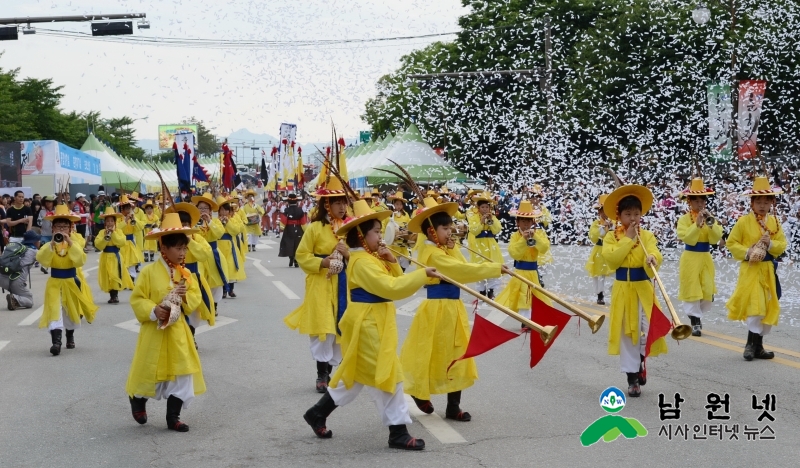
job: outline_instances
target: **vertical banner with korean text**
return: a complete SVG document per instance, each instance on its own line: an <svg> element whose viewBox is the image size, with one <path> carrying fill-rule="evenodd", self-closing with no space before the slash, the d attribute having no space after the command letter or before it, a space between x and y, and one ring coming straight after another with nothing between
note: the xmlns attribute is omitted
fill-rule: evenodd
<svg viewBox="0 0 800 468"><path fill-rule="evenodd" d="M758 153L757 142L757 134L760 121L760 115L767 82L763 80L742 80L739 85L738 116L738 159L750 159L756 157Z"/></svg>
<svg viewBox="0 0 800 468"><path fill-rule="evenodd" d="M288 190L292 189L293 180L296 169L296 164L294 152L296 134L297 126L294 124L282 123L280 127L280 139L278 149L278 159L279 163L278 176L278 190Z"/></svg>
<svg viewBox="0 0 800 468"><path fill-rule="evenodd" d="M730 130L732 118L731 87L727 84L717 83L709 83L707 87L708 97L708 118L709 132L710 158L715 161L730 161L732 158L732 143Z"/></svg>

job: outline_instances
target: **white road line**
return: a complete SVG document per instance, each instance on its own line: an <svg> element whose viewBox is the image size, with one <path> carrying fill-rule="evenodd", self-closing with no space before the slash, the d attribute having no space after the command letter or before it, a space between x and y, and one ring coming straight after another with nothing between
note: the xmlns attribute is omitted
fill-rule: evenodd
<svg viewBox="0 0 800 468"><path fill-rule="evenodd" d="M436 413L426 414L417 408L410 395L404 395L411 414L435 437L443 444L447 444L466 443L467 441L454 429Z"/></svg>
<svg viewBox="0 0 800 468"><path fill-rule="evenodd" d="M492 323L499 326L507 316L507 315L497 310L492 309L489 313L485 318Z"/></svg>
<svg viewBox="0 0 800 468"><path fill-rule="evenodd" d="M290 288L280 281L272 281L273 285L279 290L289 299L300 299L300 297L293 292Z"/></svg>
<svg viewBox="0 0 800 468"><path fill-rule="evenodd" d="M396 314L401 315L413 317L416 311L423 299L422 297L418 297L420 298L415 298L401 306L396 309Z"/></svg>
<svg viewBox="0 0 800 468"><path fill-rule="evenodd" d="M253 264L263 275L269 277L273 277L274 275L261 264L261 260L254 260Z"/></svg>
<svg viewBox="0 0 800 468"><path fill-rule="evenodd" d="M11 342L9 341L0 341L0 351L7 345Z"/></svg>
<svg viewBox="0 0 800 468"><path fill-rule="evenodd" d="M269 245L259 244L258 244L254 247L256 247L256 250L269 250L273 249L273 247Z"/></svg>
<svg viewBox="0 0 800 468"><path fill-rule="evenodd" d="M140 329L140 324L137 319L133 319L128 321L117 324L115 326L138 334Z"/></svg>
<svg viewBox="0 0 800 468"><path fill-rule="evenodd" d="M94 267L88 268L83 270L84 272L84 274L91 271L95 270L99 268L99 265Z"/></svg>
<svg viewBox="0 0 800 468"><path fill-rule="evenodd" d="M268 239L259 239L259 243L265 245L274 245L278 244L278 242L274 240Z"/></svg>
<svg viewBox="0 0 800 468"><path fill-rule="evenodd" d="M20 322L19 321L18 326L28 326L34 323L39 320L43 312L43 306L41 306Z"/></svg>
<svg viewBox="0 0 800 468"><path fill-rule="evenodd" d="M195 334L199 334L216 329L223 326L233 323L239 320L228 317L222 316L217 316L215 321L215 325L212 327L207 324L207 323L198 327L196 327Z"/></svg>

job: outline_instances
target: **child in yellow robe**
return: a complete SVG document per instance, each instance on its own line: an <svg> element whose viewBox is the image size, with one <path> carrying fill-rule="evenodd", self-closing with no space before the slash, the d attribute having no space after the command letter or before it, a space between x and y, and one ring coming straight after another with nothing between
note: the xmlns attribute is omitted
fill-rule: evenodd
<svg viewBox="0 0 800 468"><path fill-rule="evenodd" d="M607 196L608 195L604 194L599 197L598 203L592 207L598 212L598 218L593 221L589 231L588 236L593 245L585 267L593 281L594 291L597 296L596 304L605 305L604 297L606 276L611 273L602 255L603 239L607 233L613 226L603 211L603 205Z"/></svg>
<svg viewBox="0 0 800 468"><path fill-rule="evenodd" d="M200 196L193 196L191 201L197 208L203 222L200 227L199 235L203 237L211 248L212 257L204 262L206 278L211 292L215 314L219 310L218 306L227 286L228 268L227 254L219 248L218 242L225 233L225 227L219 218L213 218L213 213L218 210L219 203L225 202L226 198L221 196L214 200L211 194L207 192Z"/></svg>
<svg viewBox="0 0 800 468"><path fill-rule="evenodd" d="M246 280L245 265L245 258L243 252L236 247L237 240L239 235L245 232L245 227L241 221L241 217L233 213L232 208L236 201L228 199L218 205L218 209L219 217L225 228L225 232L220 238L218 242L219 249L226 254L227 262L227 289L223 291L223 298L229 297L235 298L234 286L237 282Z"/></svg>
<svg viewBox="0 0 800 468"><path fill-rule="evenodd" d="M686 245L679 264L679 299L683 304L683 309L690 318L693 336L702 336L702 315L710 310L716 289L714 263L710 251L710 246L718 244L723 234L722 226L716 222L706 209L707 197L715 193L705 187L702 179L696 178L691 181L691 186L681 194L688 199L690 211L679 218L677 228L677 238ZM706 223L709 218L712 222L711 227Z"/></svg>
<svg viewBox="0 0 800 468"><path fill-rule="evenodd" d="M435 269L429 268L404 275L395 257L386 247L381 245L381 220L389 217L391 211L374 212L363 199L354 203L355 218L340 228L336 235L344 236L351 253L347 271L349 295L348 308L340 323L343 359L333 376L327 392L317 403L305 413L304 418L319 438L330 438L332 433L326 426L326 419L336 407L348 404L366 387L375 403L384 425L390 428L389 442L389 447L408 450L423 450L425 441L410 436L406 427L411 421L403 390L403 372L397 355L398 335L393 301L409 297L425 284L427 277L435 277Z"/></svg>
<svg viewBox="0 0 800 468"><path fill-rule="evenodd" d="M155 207L152 202L149 200L143 207L144 215L143 222L144 220L144 234L148 233L159 225L160 216L156 214ZM144 239L144 258L145 262L150 262L155 260L157 249L157 241L154 239Z"/></svg>
<svg viewBox="0 0 800 468"><path fill-rule="evenodd" d="M138 272L138 267L144 260L143 253L137 242L137 237L144 229L144 223L133 213L134 203L125 195L121 195L119 203L120 212L123 216L122 224L119 227L125 235L127 241L125 245L122 249L121 255L124 263L124 267L127 268L130 276L135 283Z"/></svg>
<svg viewBox="0 0 800 468"><path fill-rule="evenodd" d="M512 233L508 246L508 254L514 261L514 268L516 273L536 284L540 284L538 274L538 256L548 252L550 248L550 242L544 230L540 228L533 229L535 220L541 214L534 211L530 201L525 200L520 203L518 210L510 212L511 217L516 217L517 231ZM535 294L541 300L550 306L551 300L543 294L531 291L531 287L526 284L518 278L512 277L506 287L498 296L495 301L513 310L519 310L520 315L530 319L531 315L532 299L531 294ZM524 324L521 331L526 332L530 331Z"/></svg>
<svg viewBox="0 0 800 468"><path fill-rule="evenodd" d="M101 250L99 261L98 276L98 282L101 290L108 293L110 297L108 303L113 304L119 303L118 292L123 289L133 289L134 285L128 271L124 266L120 252L127 242L122 230L117 228L117 222L122 221L123 215L115 212L113 208L109 206L101 217L104 221L105 228L95 236L95 247Z"/></svg>
<svg viewBox="0 0 800 468"><path fill-rule="evenodd" d="M45 286L43 310L38 328L47 328L51 336L51 345L50 352L55 356L60 354L62 343L62 330L66 330L67 349L75 349L74 332L80 325L82 317L86 319L87 323L92 323L98 308L82 289L85 282L80 280L77 269L85 264L87 257L82 245L70 236L73 226L81 218L70 213L66 205L57 205L53 214L44 218L52 223L53 239L39 248L35 259L45 268L50 268L50 275Z"/></svg>
<svg viewBox="0 0 800 468"><path fill-rule="evenodd" d="M251 189L246 192L247 201L241 209L244 215L245 219L244 231L247 236L247 240L248 252L255 252L261 232L261 219L265 212L263 208L255 202L256 192Z"/></svg>
<svg viewBox="0 0 800 468"><path fill-rule="evenodd" d="M641 217L648 212L652 204L653 196L648 188L638 185L625 185L618 188L607 197L604 206L605 214L611 219L620 222L615 231L607 233L604 239L602 253L609 267L615 271L615 281L613 285L609 321L608 355L620 355L620 368L627 376L629 397L641 396L641 385L646 384L645 350L653 305L658 304L651 279L653 275L653 268L658 268L662 261L653 233L640 228ZM653 357L668 351L663 336L653 343L649 355Z"/></svg>
<svg viewBox="0 0 800 468"><path fill-rule="evenodd" d="M159 230L151 231L146 237L159 239L161 257L143 269L130 298L131 307L141 326L126 386L133 417L139 424L147 423L146 402L148 398L167 399L166 419L168 428L180 432L188 432L189 426L180 421L181 410L188 407L194 397L206 391L201 365L185 316L197 309L201 300L201 294L197 282L189 271L182 266L188 249L189 236L197 230L182 227L178 213L165 214L164 222ZM180 302L180 311L174 322L170 313L169 300L174 298Z"/></svg>
<svg viewBox="0 0 800 468"><path fill-rule="evenodd" d="M487 191L473 197L473 201L477 206L479 215L471 217L469 224L470 233L474 238L474 250L491 259L493 263L503 263L503 256L496 238L502 229L502 225L494 215L491 195ZM499 288L500 284L499 278L488 278L478 283L478 288L481 294L493 299L495 295L495 289ZM475 253L471 253L471 263L483 263L488 261Z"/></svg>
<svg viewBox="0 0 800 468"><path fill-rule="evenodd" d="M469 340L469 330L468 317L457 286L431 278L426 286L427 297L418 308L401 351L401 359L405 380L405 392L413 397L419 409L428 414L433 413L433 406L430 400L431 394L447 394L446 418L459 421L471 421L471 415L460 408L461 391L471 386L478 377L476 364L472 358L457 361L448 371L450 364L464 354ZM464 283L499 277L502 272L509 272L508 267L499 263L467 263L451 237L452 227L452 216L458 208L456 203L446 203L439 205L430 197L425 197L423 210L417 211L408 226L409 230L428 237L418 250L418 260L423 264L433 268L456 281Z"/></svg>
<svg viewBox="0 0 800 468"><path fill-rule="evenodd" d="M416 238L416 234L408 233L407 226L411 218L405 210L406 201L402 192L398 192L393 196L389 197L393 208L392 215L384 219L382 223L384 232L388 223L394 223L396 226L395 238L391 248L405 255L410 255L409 245L409 241ZM405 271L410 264L409 260L403 257L397 259L401 268Z"/></svg>
<svg viewBox="0 0 800 468"><path fill-rule="evenodd" d="M774 358L774 353L766 351L763 346L763 337L779 322L781 289L777 273L778 264L775 259L786 251L787 241L780 222L776 216L770 214L776 201L775 196L783 192L778 189L773 189L766 177L757 177L751 190L746 191L744 195L750 197L751 212L738 220L729 234L726 245L735 260L740 261L739 276L734 292L726 304L729 320L746 321L748 329L748 337L743 356L745 360Z"/></svg>

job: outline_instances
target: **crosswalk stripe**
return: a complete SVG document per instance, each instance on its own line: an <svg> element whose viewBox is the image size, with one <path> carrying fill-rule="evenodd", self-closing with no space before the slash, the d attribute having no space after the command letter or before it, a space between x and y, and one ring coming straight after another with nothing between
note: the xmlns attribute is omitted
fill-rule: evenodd
<svg viewBox="0 0 800 468"><path fill-rule="evenodd" d="M410 395L403 395L406 401L410 412L427 430L443 444L467 443L466 439L454 429L436 413L426 414L419 410Z"/></svg>
<svg viewBox="0 0 800 468"><path fill-rule="evenodd" d="M272 281L273 285L280 291L289 299L300 299L300 297L296 294L287 286L283 282L279 281Z"/></svg>
<svg viewBox="0 0 800 468"><path fill-rule="evenodd" d="M267 269L262 265L261 260L254 260L253 264L263 275L269 277L273 277L274 275Z"/></svg>
<svg viewBox="0 0 800 468"><path fill-rule="evenodd" d="M7 345L11 342L9 341L0 341L0 351Z"/></svg>
<svg viewBox="0 0 800 468"><path fill-rule="evenodd" d="M43 306L41 306L33 312L20 322L19 321L18 326L28 326L34 323L39 320L43 312Z"/></svg>

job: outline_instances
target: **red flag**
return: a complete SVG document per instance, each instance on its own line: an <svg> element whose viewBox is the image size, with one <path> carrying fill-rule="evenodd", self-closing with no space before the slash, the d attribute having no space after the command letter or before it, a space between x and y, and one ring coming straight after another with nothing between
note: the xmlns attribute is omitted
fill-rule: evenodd
<svg viewBox="0 0 800 468"><path fill-rule="evenodd" d="M532 321L544 326L557 326L558 328L550 342L546 346L535 331L531 332L530 346L531 354L530 367L532 368L540 362L544 355L560 334L564 329L572 316L556 309L540 300L535 294L531 294L532 298Z"/></svg>
<svg viewBox="0 0 800 468"><path fill-rule="evenodd" d="M667 335L673 327L672 324L654 302L650 318L650 322L645 351L645 356L649 356L652 344L658 339Z"/></svg>
<svg viewBox="0 0 800 468"><path fill-rule="evenodd" d="M469 342L465 354L451 363L448 367L448 371L457 361L478 356L510 340L519 336L518 334L500 327L482 317L476 312L473 327Z"/></svg>

